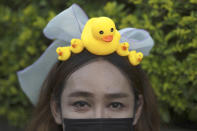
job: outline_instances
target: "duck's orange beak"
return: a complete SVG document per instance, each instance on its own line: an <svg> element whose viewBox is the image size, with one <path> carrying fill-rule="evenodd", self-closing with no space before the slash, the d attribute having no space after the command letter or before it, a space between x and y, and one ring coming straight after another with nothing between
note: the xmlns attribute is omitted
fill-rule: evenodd
<svg viewBox="0 0 197 131"><path fill-rule="evenodd" d="M124 44L122 47L122 50L126 51L127 49L127 48Z"/></svg>
<svg viewBox="0 0 197 131"><path fill-rule="evenodd" d="M60 56L62 56L62 52L61 51L57 54Z"/></svg>
<svg viewBox="0 0 197 131"><path fill-rule="evenodd" d="M113 39L113 35L109 35L107 36L103 36L102 40L106 42L111 42Z"/></svg>
<svg viewBox="0 0 197 131"><path fill-rule="evenodd" d="M139 63L140 62L142 61L142 58L139 58L137 59Z"/></svg>

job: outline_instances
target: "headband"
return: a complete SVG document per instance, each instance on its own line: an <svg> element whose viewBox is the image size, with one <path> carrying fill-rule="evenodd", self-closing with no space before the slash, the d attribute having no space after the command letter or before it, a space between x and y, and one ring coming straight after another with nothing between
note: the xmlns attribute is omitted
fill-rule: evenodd
<svg viewBox="0 0 197 131"><path fill-rule="evenodd" d="M73 4L67 9L63 11L53 18L47 25L44 29L43 32L46 37L50 39L55 40L52 43L45 51L40 57L40 58L31 65L22 70L18 71L17 74L18 79L21 87L30 100L34 105L37 103L39 94L42 84L44 81L48 73L52 67L58 60L61 55L62 54L58 52L58 49L62 47L63 48L69 47L70 49L70 41L72 44L73 40L80 39L83 31L84 27L89 20L87 16L83 10L76 4ZM154 44L154 42L148 32L142 29L130 28L125 28L118 31L120 34L120 43L129 43L130 46L129 46L128 50L131 51L142 52L143 55L146 56L148 55L150 51ZM109 36L108 38L104 39L107 41L111 39Z"/></svg>

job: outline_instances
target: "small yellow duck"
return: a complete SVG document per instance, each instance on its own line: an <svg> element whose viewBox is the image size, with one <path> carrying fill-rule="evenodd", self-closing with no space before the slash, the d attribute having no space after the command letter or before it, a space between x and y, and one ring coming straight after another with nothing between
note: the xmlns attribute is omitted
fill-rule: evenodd
<svg viewBox="0 0 197 131"><path fill-rule="evenodd" d="M129 43L125 42L120 44L119 45L117 51L116 50L117 54L119 54L121 56L128 56L129 54Z"/></svg>
<svg viewBox="0 0 197 131"><path fill-rule="evenodd" d="M71 42L71 46L70 47L72 48L70 48L73 53L77 53L76 54L81 52L84 48L84 46L81 40L77 39L72 39Z"/></svg>
<svg viewBox="0 0 197 131"><path fill-rule="evenodd" d="M58 55L58 60L64 61L70 58L71 54L70 47L66 46L67 47L58 47L56 50L56 51Z"/></svg>
<svg viewBox="0 0 197 131"><path fill-rule="evenodd" d="M134 50L135 51L130 51L130 52L128 56L130 63L134 66L138 65L138 63L139 65L142 60L143 58L143 53L139 52L138 53Z"/></svg>

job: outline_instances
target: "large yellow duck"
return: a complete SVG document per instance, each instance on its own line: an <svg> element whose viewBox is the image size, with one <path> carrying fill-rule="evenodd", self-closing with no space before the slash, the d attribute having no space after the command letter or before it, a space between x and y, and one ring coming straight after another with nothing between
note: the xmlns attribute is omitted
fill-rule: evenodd
<svg viewBox="0 0 197 131"><path fill-rule="evenodd" d="M97 55L107 55L112 53L117 50L117 48L119 44L120 37L120 33L117 30L114 23L110 18L106 17L99 17L97 18L93 18L88 21L85 26L81 36L81 40L83 41L85 47L88 51Z"/></svg>
<svg viewBox="0 0 197 131"><path fill-rule="evenodd" d="M116 53L120 55L121 56L127 56L131 58L131 56L129 50L129 45L127 42L121 43L119 42L121 37L120 34L116 28L114 21L107 17L95 17L97 18L92 18L87 21L86 25L85 25L81 35L81 39L72 39L70 48L66 50L64 49L65 52L63 52L64 55L70 57L70 52L76 53L80 53L85 48L90 52L93 54L98 55L108 55L116 51ZM136 59L132 59L134 58L130 59L129 59L131 64L133 65L137 65L140 63L138 62L140 61L136 62ZM67 58L62 58L62 56L59 56L58 60L64 60Z"/></svg>

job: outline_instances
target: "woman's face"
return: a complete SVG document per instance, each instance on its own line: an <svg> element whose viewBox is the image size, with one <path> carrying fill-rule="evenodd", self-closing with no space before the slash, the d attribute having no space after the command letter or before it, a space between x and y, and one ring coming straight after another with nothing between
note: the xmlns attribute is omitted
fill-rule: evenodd
<svg viewBox="0 0 197 131"><path fill-rule="evenodd" d="M130 82L126 76L116 67L107 61L105 60L95 60L83 66L70 75L65 85L62 95L61 99L62 111L62 117L65 118L124 118L133 117L134 103L134 95L131 86Z"/></svg>

